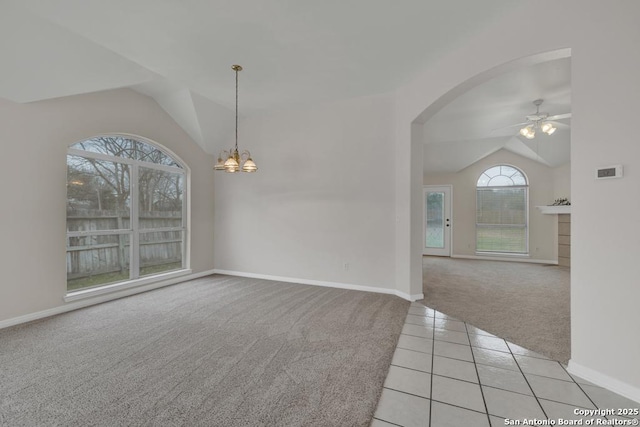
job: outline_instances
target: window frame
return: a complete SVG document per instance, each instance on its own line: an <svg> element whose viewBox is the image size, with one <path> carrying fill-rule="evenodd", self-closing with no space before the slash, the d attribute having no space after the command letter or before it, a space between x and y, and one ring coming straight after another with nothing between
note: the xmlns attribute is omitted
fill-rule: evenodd
<svg viewBox="0 0 640 427"><path fill-rule="evenodd" d="M69 248L69 238L76 237L115 235L129 235L129 279L66 291L65 302L88 296L155 282L164 279L186 275L191 273L189 244L190 240L190 169L182 159L169 149L158 143L142 136L123 133L101 133L69 144L65 157L68 165L68 156L75 156L85 158L125 164L130 167L130 215L129 228L100 230L72 231L66 231L66 254ZM182 175L183 184L181 222L180 226L141 229L139 225L139 167ZM180 268L149 275L140 276L140 235L155 232L180 232L182 236L181 251L182 256ZM121 137L149 145L170 157L178 166L155 163L142 160L73 148L74 145L93 139L102 137Z"/></svg>
<svg viewBox="0 0 640 427"><path fill-rule="evenodd" d="M484 168L478 176L475 187L476 199L475 214L476 218L475 223L475 251L476 255L482 255L486 256L490 255L499 256L526 257L530 257L529 242L529 184L530 180L524 171L520 167L507 163L500 163ZM523 226L513 224L513 228L524 228L525 232L525 252L520 252L498 251L478 250L478 227L485 228L489 228L493 224L480 224L477 219L478 211L478 189L520 189L524 189L524 199L525 203L524 214L525 221ZM525 185L506 185L490 186L492 185L479 186L478 182L486 172L496 167L504 167L502 166L513 168L521 174L525 181ZM510 225L503 225L495 224L496 227L510 227Z"/></svg>

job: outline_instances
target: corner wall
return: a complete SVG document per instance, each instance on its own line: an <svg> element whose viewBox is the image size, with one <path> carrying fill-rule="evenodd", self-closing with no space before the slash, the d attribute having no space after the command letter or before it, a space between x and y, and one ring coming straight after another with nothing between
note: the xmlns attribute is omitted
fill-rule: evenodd
<svg viewBox="0 0 640 427"><path fill-rule="evenodd" d="M143 136L159 143L171 150L188 164L191 170L191 267L195 274L213 269L213 158L205 154L152 99L130 90L123 89L57 99L27 104L18 104L0 99L0 137L5 161L0 169L0 179L4 185L0 215L0 228L4 249L0 261L2 280L0 284L0 321L65 306L63 299L66 293L66 155L68 145L85 138L108 132L133 134Z"/></svg>

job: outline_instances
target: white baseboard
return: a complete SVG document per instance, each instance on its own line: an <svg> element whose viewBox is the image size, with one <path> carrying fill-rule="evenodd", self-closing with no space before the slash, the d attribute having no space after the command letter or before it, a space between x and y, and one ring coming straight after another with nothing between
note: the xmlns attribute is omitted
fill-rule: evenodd
<svg viewBox="0 0 640 427"><path fill-rule="evenodd" d="M396 290L394 294L404 299L412 302L424 299L424 294L420 293L421 294L412 294L412 295Z"/></svg>
<svg viewBox="0 0 640 427"><path fill-rule="evenodd" d="M253 278L291 283L335 288L378 293L395 295L410 301L415 301L423 298L422 294L409 295L409 294L394 289L374 287L353 284L306 279L269 275L218 269L212 270L218 274L242 277Z"/></svg>
<svg viewBox="0 0 640 427"><path fill-rule="evenodd" d="M394 295L409 301L416 301L424 298L423 294L415 294L411 295L394 289L382 288L350 284L304 279L248 273L217 269L213 269L197 273L185 275L150 284L138 286L132 288L112 291L107 294L88 296L80 300L70 301L63 305L48 309L0 321L0 329L37 320L59 314L144 292L214 274L219 274L279 281L309 285L329 287Z"/></svg>
<svg viewBox="0 0 640 427"><path fill-rule="evenodd" d="M631 385L594 370L581 365L570 360L567 369L569 373L573 374L600 386L634 401L640 403L640 388Z"/></svg>
<svg viewBox="0 0 640 427"><path fill-rule="evenodd" d="M117 291L113 291L108 294L99 295L72 302L56 307L0 321L0 329L40 319L94 305L159 288L194 279L214 274L214 270L210 270L202 272L195 273L169 279L155 283Z"/></svg>
<svg viewBox="0 0 640 427"><path fill-rule="evenodd" d="M472 255L451 255L451 258L465 259L482 260L502 261L519 262L530 263L547 264L558 265L558 260L548 260L534 259L522 257L497 256L493 256L487 255L488 256Z"/></svg>

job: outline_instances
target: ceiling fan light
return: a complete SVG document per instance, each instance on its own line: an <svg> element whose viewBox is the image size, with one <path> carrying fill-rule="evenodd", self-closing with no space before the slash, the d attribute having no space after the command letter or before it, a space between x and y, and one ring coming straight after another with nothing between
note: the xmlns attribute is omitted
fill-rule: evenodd
<svg viewBox="0 0 640 427"><path fill-rule="evenodd" d="M547 122L542 125L541 130L548 135L549 135L553 134L556 130L556 126L555 128L552 123L549 123Z"/></svg>
<svg viewBox="0 0 640 427"><path fill-rule="evenodd" d="M535 136L535 131L531 125L526 127L525 127L520 130L520 134L526 138L529 139L533 139Z"/></svg>

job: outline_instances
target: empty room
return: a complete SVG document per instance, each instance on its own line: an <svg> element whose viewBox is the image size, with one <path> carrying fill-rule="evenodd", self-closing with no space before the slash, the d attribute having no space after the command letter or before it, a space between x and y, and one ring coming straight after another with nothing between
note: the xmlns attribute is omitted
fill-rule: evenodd
<svg viewBox="0 0 640 427"><path fill-rule="evenodd" d="M639 279L640 146L633 137L640 93L639 3L630 0L513 2L509 0L347 1L76 1L3 0L0 4L0 138L4 155L0 234L3 238L0 290L0 425L5 426L194 426L358 426L637 425L640 398Z"/></svg>

